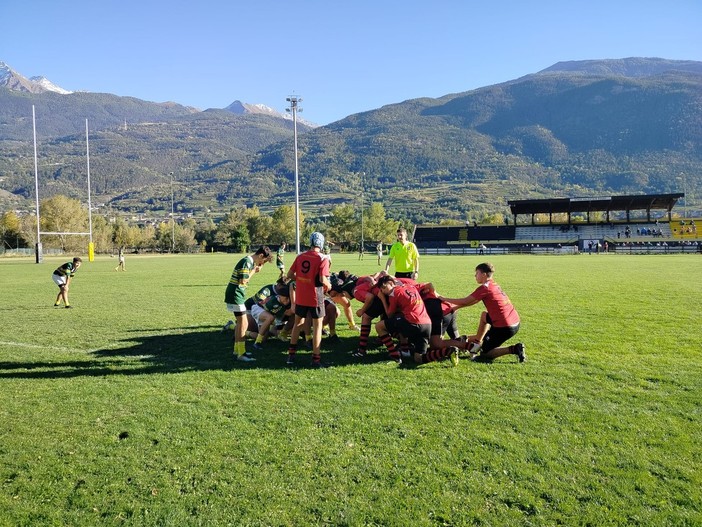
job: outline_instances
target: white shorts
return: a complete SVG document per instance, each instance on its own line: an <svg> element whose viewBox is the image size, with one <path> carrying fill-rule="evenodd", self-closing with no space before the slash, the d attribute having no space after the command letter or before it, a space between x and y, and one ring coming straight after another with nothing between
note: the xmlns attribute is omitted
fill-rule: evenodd
<svg viewBox="0 0 702 527"><path fill-rule="evenodd" d="M245 314L247 311L246 306L243 304L234 304L226 303L226 307L228 311L232 313L242 315L240 314Z"/></svg>
<svg viewBox="0 0 702 527"><path fill-rule="evenodd" d="M261 326L261 322L259 320L260 315L266 310L258 304L254 304L251 308L250 313L252 317L256 323L259 327Z"/></svg>
<svg viewBox="0 0 702 527"><path fill-rule="evenodd" d="M66 284L67 282L67 278L68 277L55 274L52 274L52 278L56 285L60 287Z"/></svg>

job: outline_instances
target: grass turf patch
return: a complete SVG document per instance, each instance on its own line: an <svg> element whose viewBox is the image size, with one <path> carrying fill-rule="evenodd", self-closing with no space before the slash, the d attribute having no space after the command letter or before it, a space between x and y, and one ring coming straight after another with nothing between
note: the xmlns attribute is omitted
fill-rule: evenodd
<svg viewBox="0 0 702 527"><path fill-rule="evenodd" d="M52 308L56 290L49 274L67 257L36 265L27 260L0 261L5 282L0 349L0 418L0 525L477 525L574 524L607 525L696 524L702 522L699 431L700 407L699 317L702 294L697 256L495 256L496 278L522 314L522 328L513 341L524 341L529 359L522 366L509 356L486 365L462 361L456 369L446 362L417 367L396 367L379 347L360 363L349 356L359 337L340 319L340 343L323 346L324 358L334 366L318 371L306 367L310 352L300 351L301 368L285 368L286 344L271 339L252 365L234 361L230 336L219 331L229 316L223 305L224 290L237 256L216 255L131 257L127 273L114 273L115 259L101 258L82 267L69 291L74 310ZM446 296L465 296L475 288L473 269L481 260L469 256L424 257L420 280L431 281ZM374 257L359 262L356 255L334 255L333 269L365 274L377 270ZM461 332L473 333L481 310L478 306L458 311ZM276 279L275 266L266 266L250 285L253 290Z"/></svg>

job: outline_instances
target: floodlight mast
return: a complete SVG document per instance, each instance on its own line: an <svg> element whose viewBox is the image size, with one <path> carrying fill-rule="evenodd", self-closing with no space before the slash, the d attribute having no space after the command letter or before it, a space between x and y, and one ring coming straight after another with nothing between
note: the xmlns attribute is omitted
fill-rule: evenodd
<svg viewBox="0 0 702 527"><path fill-rule="evenodd" d="M296 243L296 253L300 255L300 223L299 200L299 185L298 162L298 151L297 128L297 115L298 111L302 111L302 108L299 108L298 103L302 101L301 97L291 96L285 99L291 106L285 110L292 114L294 130L294 169L295 191L295 221Z"/></svg>
<svg viewBox="0 0 702 527"><path fill-rule="evenodd" d="M364 242L364 198L365 176L365 172L360 172L361 184L361 252L363 252Z"/></svg>

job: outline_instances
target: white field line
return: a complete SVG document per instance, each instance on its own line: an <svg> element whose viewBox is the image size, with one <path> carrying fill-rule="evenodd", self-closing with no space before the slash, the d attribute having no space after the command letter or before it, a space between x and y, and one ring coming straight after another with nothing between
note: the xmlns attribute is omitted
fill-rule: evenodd
<svg viewBox="0 0 702 527"><path fill-rule="evenodd" d="M18 348L41 349L52 351L69 352L84 352L84 350L80 350L75 348L70 348L54 346L49 346L18 342L0 341L0 346L5 346Z"/></svg>
<svg viewBox="0 0 702 527"><path fill-rule="evenodd" d="M117 349L123 346L118 346L113 348L103 347L92 349L82 349L65 347L46 345L41 345L28 343L9 341L0 341L0 346L30 349L36 349L61 352L80 353L94 353L100 351L104 351L108 349Z"/></svg>

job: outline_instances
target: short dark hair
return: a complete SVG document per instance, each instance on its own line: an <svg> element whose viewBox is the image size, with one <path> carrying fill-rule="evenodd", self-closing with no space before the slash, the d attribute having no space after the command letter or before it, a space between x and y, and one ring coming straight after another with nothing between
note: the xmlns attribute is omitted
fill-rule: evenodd
<svg viewBox="0 0 702 527"><path fill-rule="evenodd" d="M476 266L475 270L479 270L484 273L491 277L495 270L493 264L488 262L484 262Z"/></svg>
<svg viewBox="0 0 702 527"><path fill-rule="evenodd" d="M82 263L82 259L79 257L74 257L73 260L74 263Z"/></svg>
<svg viewBox="0 0 702 527"><path fill-rule="evenodd" d="M386 283L391 282L392 282L394 286L395 282L395 278L389 275L384 275L378 280L377 284L379 288L385 285Z"/></svg>
<svg viewBox="0 0 702 527"><path fill-rule="evenodd" d="M261 255L265 257L265 258L269 258L271 254L270 248L267 246L262 246L254 253L257 255Z"/></svg>

